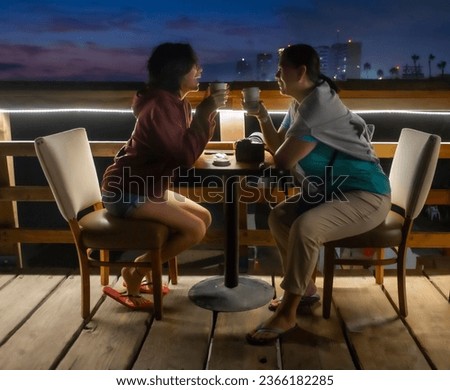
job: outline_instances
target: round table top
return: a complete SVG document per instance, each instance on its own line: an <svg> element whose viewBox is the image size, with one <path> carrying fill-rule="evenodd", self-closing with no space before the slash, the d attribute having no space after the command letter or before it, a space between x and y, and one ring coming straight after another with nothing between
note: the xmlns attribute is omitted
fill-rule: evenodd
<svg viewBox="0 0 450 390"><path fill-rule="evenodd" d="M252 175L261 173L260 163L256 162L255 163L247 162L238 162L233 151L227 150L225 151L206 151L198 158L193 167L197 171L206 171L209 173L224 175ZM223 166L214 164L214 160L216 159L216 153L224 153L229 161L229 165ZM270 153L266 152L265 155L265 162L270 162L271 158Z"/></svg>

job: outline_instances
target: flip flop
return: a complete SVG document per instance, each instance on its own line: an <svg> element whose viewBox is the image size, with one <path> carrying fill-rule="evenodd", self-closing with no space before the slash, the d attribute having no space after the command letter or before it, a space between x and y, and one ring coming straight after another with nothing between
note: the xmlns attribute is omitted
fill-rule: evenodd
<svg viewBox="0 0 450 390"><path fill-rule="evenodd" d="M311 306L316 303L320 301L320 295L318 294L312 294L314 295L307 296L303 296L301 299L297 310L299 310L304 307L309 306ZM280 298L276 298L271 301L268 306L268 309L272 311L276 311L277 308L281 302L282 298L281 296Z"/></svg>
<svg viewBox="0 0 450 390"><path fill-rule="evenodd" d="M251 345L261 346L270 345L274 343L284 335L293 331L298 328L297 324L290 328L285 330L278 328L274 328L264 327L261 325L257 327L253 333L247 333L246 338L247 342ZM274 334L274 337L262 338L254 337L262 333L270 333Z"/></svg>
<svg viewBox="0 0 450 390"><path fill-rule="evenodd" d="M130 309L135 310L146 310L153 309L154 306L152 301L142 298L142 303L138 304L138 305L133 302L130 298L137 298L141 296L131 296L123 294L116 290L106 285L103 289L103 293L116 301Z"/></svg>
<svg viewBox="0 0 450 390"><path fill-rule="evenodd" d="M153 294L153 286L151 282L149 282L145 281L141 283L140 288L140 293L151 294ZM167 295L170 291L170 290L167 284L163 284L162 287L162 293L163 295ZM126 282L124 280L123 285L126 289L127 285Z"/></svg>

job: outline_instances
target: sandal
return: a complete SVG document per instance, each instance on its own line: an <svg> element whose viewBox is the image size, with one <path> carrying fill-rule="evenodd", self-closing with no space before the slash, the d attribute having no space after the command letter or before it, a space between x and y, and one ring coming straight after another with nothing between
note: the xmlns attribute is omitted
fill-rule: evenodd
<svg viewBox="0 0 450 390"><path fill-rule="evenodd" d="M283 336L299 328L297 324L290 328L285 330L279 328L275 328L265 327L261 324L256 328L254 332L250 333L247 333L246 338L247 342L252 345L263 346L272 344ZM266 337L262 338L254 337L264 333L273 334L273 337Z"/></svg>
<svg viewBox="0 0 450 390"><path fill-rule="evenodd" d="M311 306L316 303L320 301L320 296L318 293L308 296L303 296L300 301L298 308L298 310L302 308L307 306ZM282 297L278 298L276 298L271 301L268 306L269 311L276 311L276 310L280 304L282 299Z"/></svg>
<svg viewBox="0 0 450 390"><path fill-rule="evenodd" d="M153 287L152 282L148 282L144 280L141 284L140 287L140 293L149 294L153 294ZM170 291L170 290L167 284L163 284L162 287L162 293L163 295L167 295ZM124 280L123 285L125 289L127 286L126 282Z"/></svg>
<svg viewBox="0 0 450 390"><path fill-rule="evenodd" d="M153 309L154 306L152 301L148 300L144 298L139 295L138 296L132 295L124 294L106 285L103 289L103 293L116 301L130 309L135 310L146 310ZM129 298L141 298L139 303Z"/></svg>

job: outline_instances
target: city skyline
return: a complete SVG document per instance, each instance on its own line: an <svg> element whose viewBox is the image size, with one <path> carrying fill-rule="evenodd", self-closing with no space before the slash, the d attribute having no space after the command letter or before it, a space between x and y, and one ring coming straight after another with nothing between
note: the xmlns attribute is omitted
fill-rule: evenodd
<svg viewBox="0 0 450 390"><path fill-rule="evenodd" d="M366 62L371 65L371 72L361 73L361 77L376 78L376 73L381 68L386 76L393 66L413 65L412 55L420 56L418 62L428 78L428 55L433 54L432 76L440 74L437 64L442 61L450 62L450 46L447 41L450 36L450 3L446 0L430 0L425 3L408 0L386 0L370 1L343 0L338 3L331 0L280 0L238 1L234 0L213 4L209 2L173 0L155 4L140 0L131 3L123 0L91 0L65 1L43 0L38 3L28 0L0 1L3 11L0 15L0 80L146 81L145 63L152 48L163 41L190 42L197 52L204 69L202 81L218 80L231 81L236 78L236 62L245 57L255 67L258 53L271 53L275 61L278 48L301 42L315 46L330 46L337 42L343 43L350 39L362 43L361 68Z"/></svg>

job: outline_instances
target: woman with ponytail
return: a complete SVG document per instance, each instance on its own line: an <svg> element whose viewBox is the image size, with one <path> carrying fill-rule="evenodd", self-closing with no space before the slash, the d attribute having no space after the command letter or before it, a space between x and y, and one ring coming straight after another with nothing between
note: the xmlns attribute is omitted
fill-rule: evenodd
<svg viewBox="0 0 450 390"><path fill-rule="evenodd" d="M371 145L373 127L366 124L363 119L348 109L339 98L337 86L332 80L320 73L320 60L316 51L309 45L299 44L281 49L276 77L281 94L292 97L292 102L279 130L275 128L263 103L247 113L258 118L267 148L272 152L275 168L294 171L301 187L301 193L287 199L271 210L268 222L281 256L284 276L281 285L284 292L283 296L271 302L268 308L274 311L272 316L246 335L250 344L262 345L270 343L296 327L297 309L302 304L319 300L313 276L319 257L320 247L326 242L352 236L373 229L384 220L391 206L389 181L382 169Z"/></svg>

